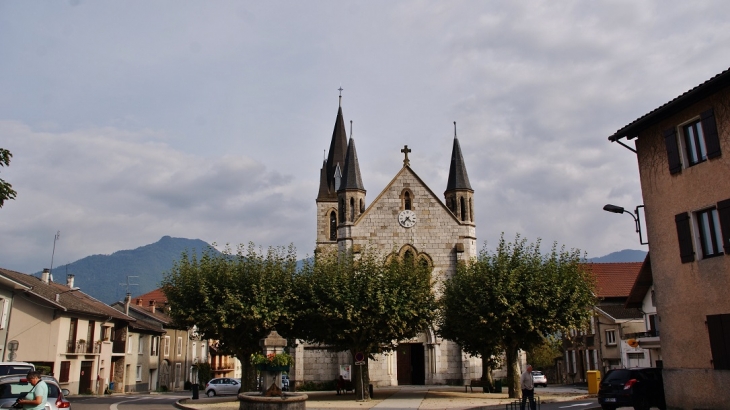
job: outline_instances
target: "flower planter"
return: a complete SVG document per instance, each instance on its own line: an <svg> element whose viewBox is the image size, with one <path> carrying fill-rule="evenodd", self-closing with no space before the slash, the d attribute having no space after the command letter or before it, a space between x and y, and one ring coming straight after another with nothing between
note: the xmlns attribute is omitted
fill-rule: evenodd
<svg viewBox="0 0 730 410"><path fill-rule="evenodd" d="M277 372L287 372L290 370L290 366L278 366L263 364L259 364L255 365L256 369L260 371Z"/></svg>

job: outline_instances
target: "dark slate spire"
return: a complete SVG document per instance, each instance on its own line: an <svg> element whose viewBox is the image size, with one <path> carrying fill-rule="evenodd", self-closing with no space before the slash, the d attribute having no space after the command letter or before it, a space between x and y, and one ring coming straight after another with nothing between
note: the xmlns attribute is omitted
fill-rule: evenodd
<svg viewBox="0 0 730 410"><path fill-rule="evenodd" d="M330 196L328 187L327 182L327 176L326 172L327 164L326 160L323 160L323 165L320 172L320 181L319 190L318 194L317 199L324 199Z"/></svg>
<svg viewBox="0 0 730 410"><path fill-rule="evenodd" d="M366 191L362 182L354 140L351 136L350 138L345 163L340 190L351 189Z"/></svg>
<svg viewBox="0 0 730 410"><path fill-rule="evenodd" d="M340 168L344 168L347 151L347 138L341 106L339 106L337 115L327 159L326 163L327 185L329 190L329 194L332 198L336 198L336 193L337 187L335 187L334 175L337 164L340 164Z"/></svg>
<svg viewBox="0 0 730 410"><path fill-rule="evenodd" d="M461 189L473 190L470 184L466 168L456 133L456 122L454 122L455 131L450 166L449 174L446 191Z"/></svg>

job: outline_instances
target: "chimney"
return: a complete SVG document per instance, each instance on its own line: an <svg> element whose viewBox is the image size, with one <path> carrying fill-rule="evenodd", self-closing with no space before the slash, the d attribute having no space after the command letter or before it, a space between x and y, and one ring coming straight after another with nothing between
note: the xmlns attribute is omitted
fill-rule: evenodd
<svg viewBox="0 0 730 410"><path fill-rule="evenodd" d="M50 269L46 268L44 268L42 274L41 279L43 283L48 284L49 284Z"/></svg>
<svg viewBox="0 0 730 410"><path fill-rule="evenodd" d="M155 313L156 311L156 307L155 300L150 300L149 302L149 306L152 313Z"/></svg>
<svg viewBox="0 0 730 410"><path fill-rule="evenodd" d="M136 305L138 306L142 306L142 300L143 299L139 298L137 299L136 300Z"/></svg>
<svg viewBox="0 0 730 410"><path fill-rule="evenodd" d="M125 314L128 315L129 315L129 308L131 300L131 294L129 293L127 293L125 299L124 298Z"/></svg>
<svg viewBox="0 0 730 410"><path fill-rule="evenodd" d="M68 274L67 277L67 286L71 289L73 289L74 285L74 279L75 275L72 274Z"/></svg>

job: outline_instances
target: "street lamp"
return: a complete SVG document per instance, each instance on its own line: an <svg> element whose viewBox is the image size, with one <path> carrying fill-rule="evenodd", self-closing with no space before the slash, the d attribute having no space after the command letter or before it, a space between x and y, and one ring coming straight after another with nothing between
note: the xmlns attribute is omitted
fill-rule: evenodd
<svg viewBox="0 0 730 410"><path fill-rule="evenodd" d="M640 243L642 245L648 245L648 241L644 242L642 238L640 221L639 216L639 208L644 208L644 205L637 206L634 212L626 210L622 207L616 205L608 204L603 207L603 210L614 213L620 214L625 213L630 215L634 219L635 223L636 231L639 235Z"/></svg>

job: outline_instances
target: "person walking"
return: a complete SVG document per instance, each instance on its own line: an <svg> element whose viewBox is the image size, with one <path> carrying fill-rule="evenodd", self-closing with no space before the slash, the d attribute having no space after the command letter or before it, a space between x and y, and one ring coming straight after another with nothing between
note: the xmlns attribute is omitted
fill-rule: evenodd
<svg viewBox="0 0 730 410"><path fill-rule="evenodd" d="M41 375L40 372L34 371L30 371L27 375L27 380L33 385L33 389L29 392L26 395L23 399L18 399L17 402L21 405L23 409L30 410L41 410L45 409L48 393L48 387L46 383L40 379Z"/></svg>
<svg viewBox="0 0 730 410"><path fill-rule="evenodd" d="M530 410L536 410L536 406L534 398L534 385L532 375L532 366L528 364L525 371L522 374L520 378L520 382L522 394L521 406L521 410L525 410L526 402L529 398L530 404Z"/></svg>

